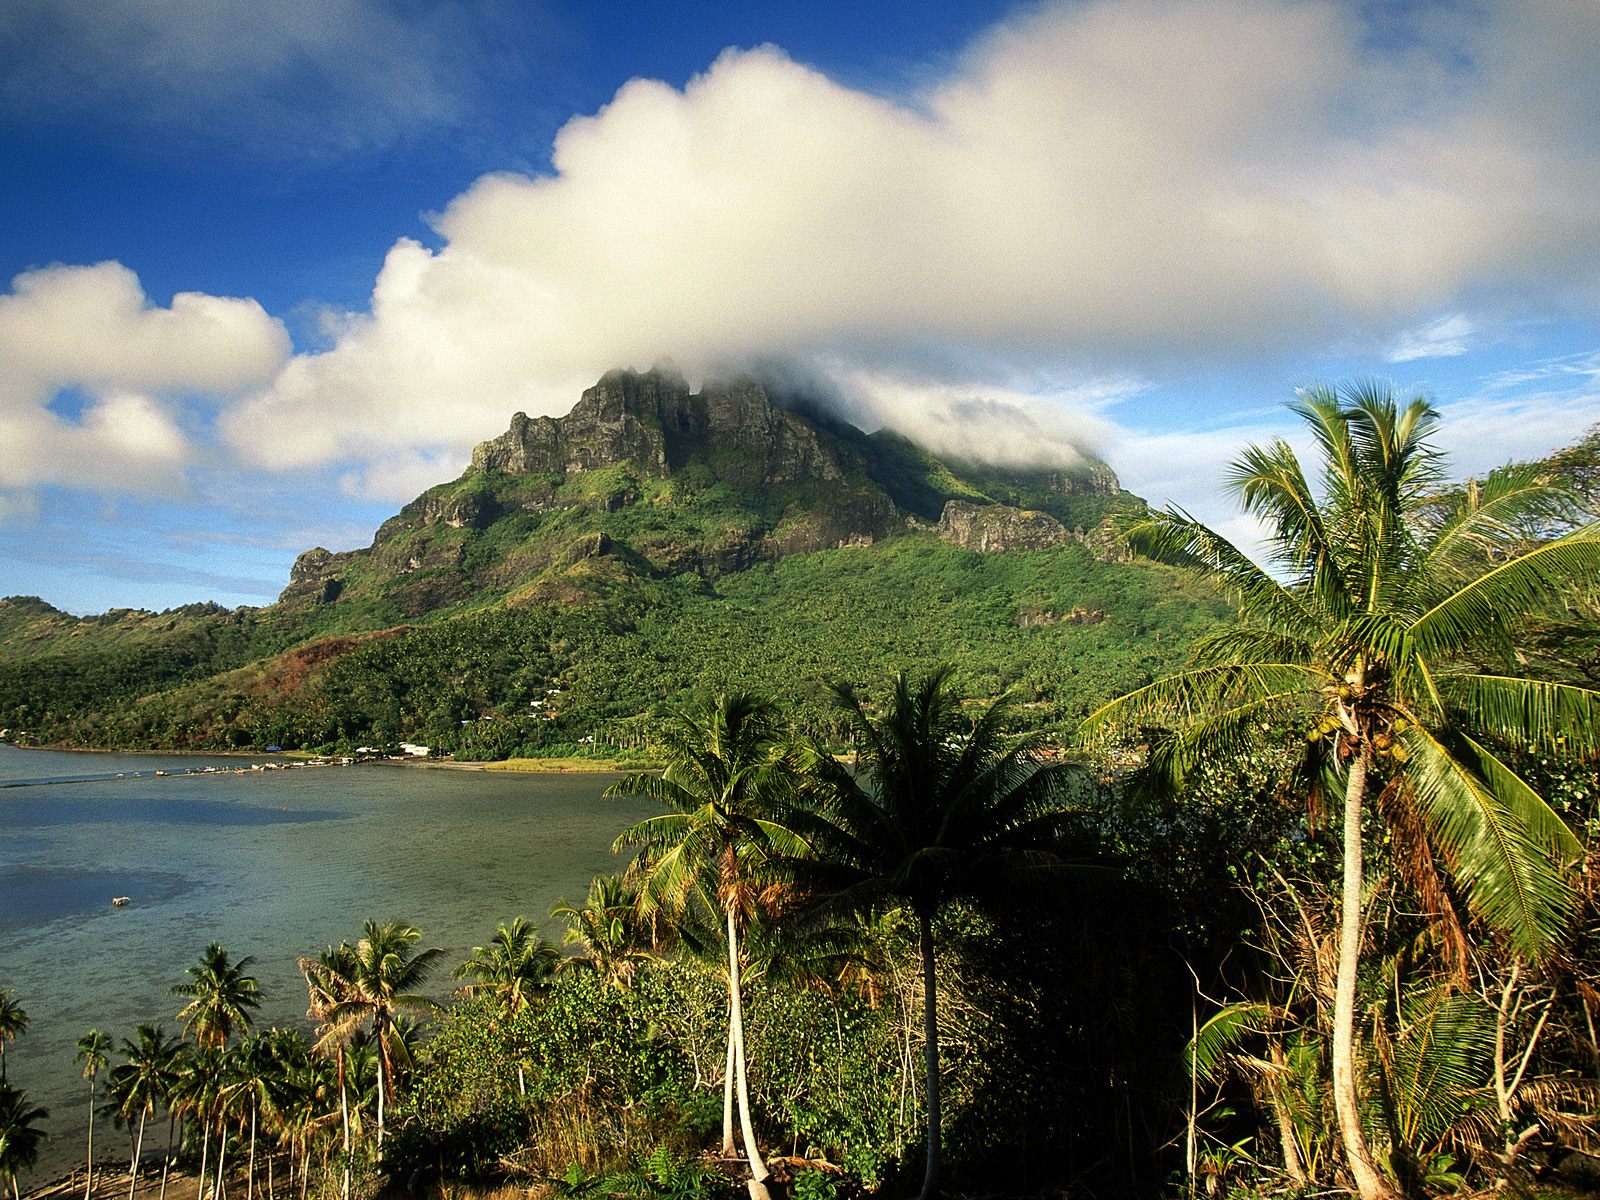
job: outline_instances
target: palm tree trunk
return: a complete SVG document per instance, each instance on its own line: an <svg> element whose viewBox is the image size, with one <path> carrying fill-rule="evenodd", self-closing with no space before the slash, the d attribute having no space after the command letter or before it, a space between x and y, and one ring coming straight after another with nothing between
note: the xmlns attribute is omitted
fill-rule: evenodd
<svg viewBox="0 0 1600 1200"><path fill-rule="evenodd" d="M746 1154L753 1176L748 1186L752 1200L768 1200L768 1194L763 1181L770 1175L759 1151L751 1119L744 1050L742 1012L739 977L737 934L734 914L729 910L727 918L730 970L730 1022L735 1049L736 1091L739 1104L739 1113Z"/></svg>
<svg viewBox="0 0 1600 1200"><path fill-rule="evenodd" d="M734 1094L736 1071L735 1046L732 1018L731 1000L730 999L729 1022L727 1041L726 1070L724 1085L723 1137L721 1153L724 1158L732 1158L737 1153L734 1138Z"/></svg>
<svg viewBox="0 0 1600 1200"><path fill-rule="evenodd" d="M93 1139L94 1117L94 1082L91 1077L89 1088L89 1097L90 1098L88 1136L86 1161L87 1171L85 1194L85 1200L90 1200L92 1190L93 1170Z"/></svg>
<svg viewBox="0 0 1600 1200"><path fill-rule="evenodd" d="M931 1200L936 1185L941 1127L935 959L932 913L919 913L920 944L923 962L924 1006L924 1054L927 1119L926 1160L924 1179L918 1200Z"/></svg>
<svg viewBox="0 0 1600 1200"><path fill-rule="evenodd" d="M197 1177L197 1200L203 1200L204 1194L204 1185L207 1173L209 1142L209 1117L202 1112L196 1114L200 1116L203 1130L202 1149L202 1156Z"/></svg>
<svg viewBox="0 0 1600 1200"><path fill-rule="evenodd" d="M1333 1099L1347 1163L1361 1200L1392 1200L1398 1195L1379 1171L1362 1130L1356 1087L1354 1041L1357 972L1363 931L1362 890L1363 874L1361 821L1370 750L1363 737L1349 766L1343 825L1343 890L1332 1046Z"/></svg>
<svg viewBox="0 0 1600 1200"><path fill-rule="evenodd" d="M337 1064L340 1089L343 1136L343 1161L342 1200L349 1200L351 1181L351 1131L343 1048L341 1044L337 1051ZM307 1150L307 1171L309 1162L309 1144Z"/></svg>
<svg viewBox="0 0 1600 1200"><path fill-rule="evenodd" d="M164 1200L171 1166L173 1159L173 1150L175 1130L175 1119L169 1106L169 1137L164 1158L159 1200Z"/></svg>
<svg viewBox="0 0 1600 1200"><path fill-rule="evenodd" d="M219 1154L217 1162L216 1179L214 1190L214 1200L224 1200L225 1196L224 1183L224 1171L227 1136L226 1125L219 1128Z"/></svg>
<svg viewBox="0 0 1600 1200"><path fill-rule="evenodd" d="M256 1143L257 1105L254 1097L252 1097L249 1151L247 1173L247 1200L254 1200L253 1192Z"/></svg>
<svg viewBox="0 0 1600 1200"><path fill-rule="evenodd" d="M379 1075L377 1093L377 1160L381 1163L384 1132L385 1096L387 1075L386 1066L386 1050L383 1037L380 1032L378 1050L378 1063Z"/></svg>
<svg viewBox="0 0 1600 1200"><path fill-rule="evenodd" d="M142 1141L148 1109L141 1111L140 1121L130 1172L129 1200L133 1198L137 1178L139 1161L142 1153Z"/></svg>
<svg viewBox="0 0 1600 1200"><path fill-rule="evenodd" d="M1288 1087L1284 1080L1286 1072L1286 1057L1279 1039L1275 1037L1269 1039L1270 1059L1278 1070L1278 1082L1270 1089L1271 1101L1280 1140L1280 1146L1286 1172L1293 1183L1302 1188L1310 1183L1301 1160L1296 1136L1288 1105Z"/></svg>

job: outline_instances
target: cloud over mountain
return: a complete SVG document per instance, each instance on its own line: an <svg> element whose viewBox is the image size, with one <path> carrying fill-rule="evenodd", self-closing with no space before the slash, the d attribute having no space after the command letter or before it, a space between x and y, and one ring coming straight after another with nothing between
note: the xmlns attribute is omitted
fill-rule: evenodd
<svg viewBox="0 0 1600 1200"><path fill-rule="evenodd" d="M792 356L836 375L932 382L932 399L974 382L1047 393L1093 377L1135 377L1233 358L1357 351L1449 352L1450 346L1409 347L1407 332L1552 306L1592 312L1600 290L1600 102L1591 86L1600 40L1600 8L1513 3L1436 22L1425 9L1406 30L1371 27L1350 4L1139 0L1041 8L997 29L921 94L893 100L843 86L771 47L728 51L682 90L643 79L627 84L601 112L571 120L558 136L551 176L484 176L436 218L441 249L401 240L389 253L367 313L351 315L327 352L297 356L276 380L228 418L237 449L275 467L404 453L453 454L502 425L507 411L561 412L602 369L670 357L692 374L759 356ZM919 416L901 394L897 421L914 426ZM249 434L266 423L281 434L264 443Z"/></svg>

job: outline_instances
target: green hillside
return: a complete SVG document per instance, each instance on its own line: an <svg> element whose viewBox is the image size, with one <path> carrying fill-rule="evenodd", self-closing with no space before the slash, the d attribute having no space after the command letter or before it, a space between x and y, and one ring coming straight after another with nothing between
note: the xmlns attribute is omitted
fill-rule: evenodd
<svg viewBox="0 0 1600 1200"><path fill-rule="evenodd" d="M1086 460L1070 470L1015 471L938 460L895 434L863 432L777 403L755 381L713 384L697 395L671 376L615 372L601 380L564 419L516 417L508 434L481 445L464 476L426 491L378 530L371 547L336 554L317 548L301 556L277 605L232 611L199 604L157 614L123 610L75 619L32 597L0 601L0 725L38 742L91 746L340 748L414 740L470 757L627 750L648 741L652 717L695 688L750 687L778 696L808 721L826 720L816 698L823 678L876 679L909 664L957 660L974 695L1019 687L1031 722L1064 728L1101 699L1177 664L1193 634L1224 613L1218 599L1181 574L1120 556L1111 519L1141 506L1102 464Z"/></svg>

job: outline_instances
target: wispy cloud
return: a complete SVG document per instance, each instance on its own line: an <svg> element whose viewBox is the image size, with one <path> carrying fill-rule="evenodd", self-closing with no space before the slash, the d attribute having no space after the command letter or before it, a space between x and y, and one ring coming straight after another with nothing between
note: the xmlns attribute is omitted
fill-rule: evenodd
<svg viewBox="0 0 1600 1200"><path fill-rule="evenodd" d="M1388 352L1387 362L1400 363L1424 359L1460 356L1468 352L1470 339L1477 330L1465 315L1455 314L1432 323L1421 329L1404 334Z"/></svg>
<svg viewBox="0 0 1600 1200"><path fill-rule="evenodd" d="M170 146L298 161L339 156L392 145L420 133L447 129L476 114L486 86L482 63L506 61L513 51L504 43L492 52L479 42L494 35L495 6L473 0L402 6L371 0L122 0L111 3L81 3L76 0L9 0L0 7L0 57L8 64L0 80L0 113L37 124L88 117L102 134L135 133L145 146Z"/></svg>

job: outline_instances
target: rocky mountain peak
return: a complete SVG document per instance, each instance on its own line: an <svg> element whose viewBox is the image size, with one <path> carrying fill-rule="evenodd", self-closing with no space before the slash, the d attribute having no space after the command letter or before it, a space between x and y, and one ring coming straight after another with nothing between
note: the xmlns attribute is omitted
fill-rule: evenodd
<svg viewBox="0 0 1600 1200"><path fill-rule="evenodd" d="M644 474L663 478L699 451L736 450L752 458L732 481L744 485L782 483L805 477L839 479L845 467L820 441L813 425L775 405L760 382L749 379L713 382L694 394L681 376L657 369L643 373L615 369L583 393L577 405L564 417L515 415L507 432L476 447L471 460L475 470L515 475L554 474L564 476L630 461Z"/></svg>

